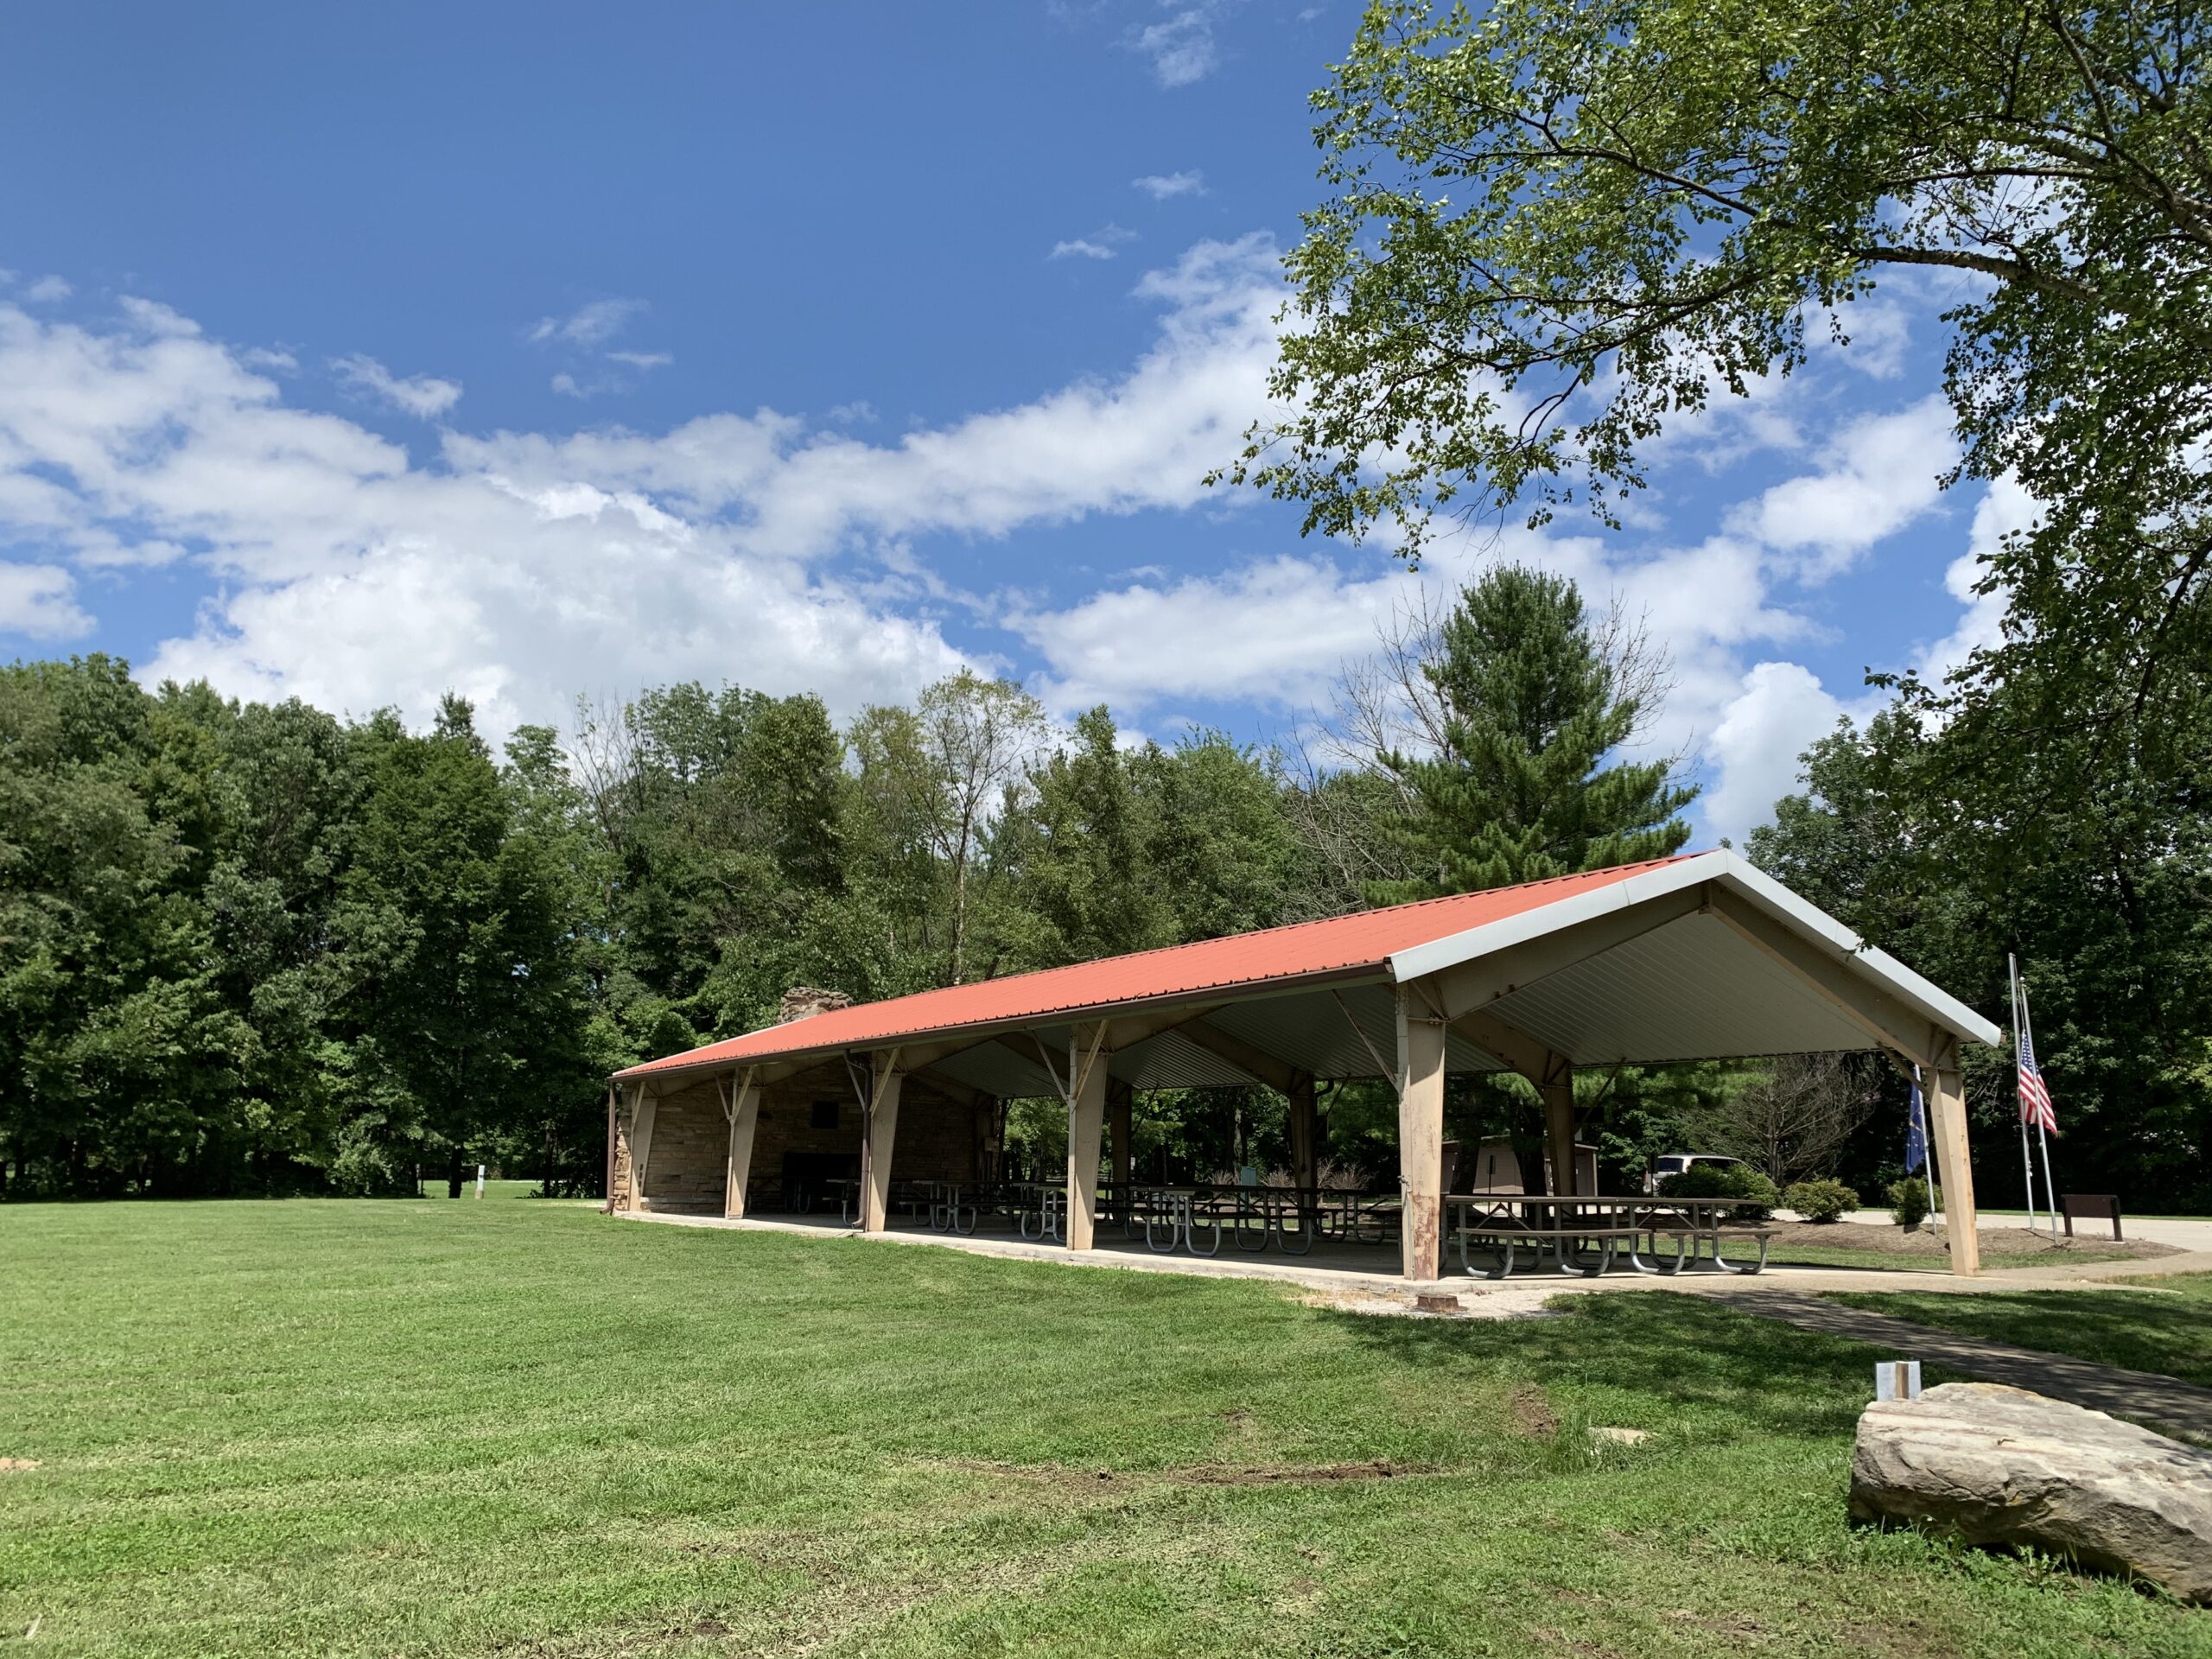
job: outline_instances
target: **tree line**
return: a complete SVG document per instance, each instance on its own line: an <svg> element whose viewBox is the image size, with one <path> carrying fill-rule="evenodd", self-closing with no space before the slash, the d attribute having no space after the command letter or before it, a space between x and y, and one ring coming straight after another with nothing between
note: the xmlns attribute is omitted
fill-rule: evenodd
<svg viewBox="0 0 2212 1659"><path fill-rule="evenodd" d="M1321 764L1205 732L1132 744L1101 708L1060 731L1019 685L965 672L839 726L818 697L681 683L579 714L568 732L524 726L494 755L454 697L419 732L387 710L352 721L302 704L227 701L203 684L142 689L112 658L17 664L0 672L0 1179L8 1196L406 1192L489 1161L574 1192L598 1180L605 1076L621 1065L766 1024L788 988L825 985L865 1000L1325 916L1376 902L1672 850L1687 836L1666 772L1599 764L1641 717L1570 583L1512 569L1419 631L1402 715L1434 723L1441 748L1385 734L1357 764ZM1148 1133L1175 1156L1217 1164L1272 1153L1281 1107L1200 1090L1157 1103ZM1347 1097L1343 1154L1352 1165L1388 1157L1388 1114Z"/></svg>
<svg viewBox="0 0 2212 1659"><path fill-rule="evenodd" d="M819 698L681 683L515 734L495 756L455 698L421 732L387 712L347 721L302 704L230 702L201 685L142 689L113 658L21 664L0 671L0 1180L8 1197L412 1192L488 1161L559 1193L597 1191L606 1075L627 1064L767 1024L790 988L824 986L867 1000L1678 851L1694 788L1674 760L1627 757L1666 694L1665 665L1626 618L1588 612L1571 582L1500 565L1444 607L1403 614L1375 660L1348 671L1314 742L1267 749L1207 732L1131 743L1102 708L1061 730L1018 684L964 672L839 726ZM2044 1056L2082 1176L2168 1205L2204 1198L2207 927L2176 817L2138 805L2138 842L2122 842L2109 802L2073 823L2053 807L2038 862L1965 855L1986 830L1956 801L1944 734L1900 709L1860 731L1842 730L1808 753L1808 793L1785 799L1749 850L1764 866L1992 1014L2000 1011L2009 930L2031 927ZM1897 1173L1904 1085L1876 1064L1788 1061L1593 1071L1579 1083L1610 1179L1634 1179L1656 1152L1732 1150L1788 1179L1840 1173L1869 1187ZM1194 1174L1287 1161L1284 1103L1261 1089L1160 1090L1143 1103L1138 1154ZM1384 1084L1351 1082L1324 1090L1326 1159L1349 1179L1395 1178L1395 1110ZM1540 1144L1534 1091L1501 1077L1452 1080L1451 1133ZM1983 1154L2001 1192L2011 1101L2002 1053L1969 1062ZM1048 1163L1060 1153L1059 1115L1043 1106L1014 1112L1012 1147Z"/></svg>

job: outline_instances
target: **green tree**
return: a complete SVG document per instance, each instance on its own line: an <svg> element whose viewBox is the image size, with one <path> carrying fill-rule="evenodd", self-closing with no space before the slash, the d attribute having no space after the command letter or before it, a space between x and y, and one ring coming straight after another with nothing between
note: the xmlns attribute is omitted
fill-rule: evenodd
<svg viewBox="0 0 2212 1659"><path fill-rule="evenodd" d="M492 1155L514 1128L538 1109L571 1048L577 1024L570 924L554 857L537 836L515 831L516 801L474 730L470 705L448 695L429 734L412 735L386 714L357 733L367 786L357 859L346 877L355 941L373 939L383 961L359 993L363 1032L355 1067L361 1096L348 1122L349 1143L342 1151L349 1185L390 1188L416 1159L442 1166L451 1196L459 1196L465 1165Z"/></svg>
<svg viewBox="0 0 2212 1659"><path fill-rule="evenodd" d="M1285 920L1300 847L1287 808L1285 779L1276 757L1215 732L1198 732L1181 739L1170 749L1149 744L1136 760L1140 789L1151 803L1153 824L1147 855L1179 943L1271 927Z"/></svg>
<svg viewBox="0 0 2212 1659"><path fill-rule="evenodd" d="M885 942L890 931L868 886L852 881L856 782L845 768L846 746L818 697L778 698L731 686L715 692L689 683L650 692L613 715L586 715L575 740L575 766L614 875L607 893L605 925L620 942L623 981L615 987L635 1028L666 1031L671 1012L699 1036L731 1033L772 1020L781 990L798 983L831 984L858 996L874 995L890 979Z"/></svg>
<svg viewBox="0 0 2212 1659"><path fill-rule="evenodd" d="M13 1193L178 1191L237 1142L240 1129L236 1084L251 1036L224 1000L211 965L213 940L199 889L222 828L211 747L191 724L166 717L117 659L96 656L61 664L17 664L0 671L0 1062L8 1083L0 1103L0 1149Z"/></svg>
<svg viewBox="0 0 2212 1659"><path fill-rule="evenodd" d="M1282 779L1273 757L1209 733L1194 734L1170 749L1152 742L1125 749L1109 713L1102 705L1078 718L1071 742L1035 763L994 828L990 853L993 897L987 927L990 972L1055 966L1271 925L1281 920L1297 842L1285 810Z"/></svg>
<svg viewBox="0 0 2212 1659"><path fill-rule="evenodd" d="M999 872L1001 899L992 918L991 971L1017 971L1082 961L1174 943L1177 931L1151 858L1155 804L1141 785L1138 769L1121 748L1115 722L1103 704L1078 718L1071 747L1056 750L1033 768L998 826L991 855Z"/></svg>
<svg viewBox="0 0 2212 1659"><path fill-rule="evenodd" d="M353 1075L344 1010L359 976L374 964L342 947L343 880L351 861L364 784L348 735L338 719L293 700L274 706L225 702L203 683L162 689L162 703L213 735L230 828L204 886L213 930L213 963L224 998L252 1030L252 1043L239 1081L242 1109L257 1127L236 1157L251 1185L263 1190L318 1181L330 1167Z"/></svg>
<svg viewBox="0 0 2212 1659"><path fill-rule="evenodd" d="M923 983L950 985L969 976L969 933L980 893L995 873L986 855L990 834L1007 791L1020 781L1043 744L1046 724L1042 706L1013 681L985 679L964 669L923 690L914 707L871 707L854 723L852 742L875 837L872 870L909 918L909 938L931 960Z"/></svg>
<svg viewBox="0 0 2212 1659"><path fill-rule="evenodd" d="M2130 1193L2138 1205L2199 1206L2212 1196L2212 841L2204 809L2206 765L2123 775L2119 787L2083 789L2094 733L2055 733L2015 751L2005 791L1962 793L1957 787L1957 728L1930 726L1910 706L1894 706L1859 730L1843 727L1806 753L1806 791L1777 803L1774 823L1753 831L1748 850L1762 868L2003 1024L2007 952L2018 954L2035 1008L2038 1057L2059 1105L2064 1134L2057 1154L2075 1181ZM2004 1187L2013 1179L2012 1056L1972 1048L1965 1055L1970 1108L1982 1126L1983 1180Z"/></svg>
<svg viewBox="0 0 2212 1659"><path fill-rule="evenodd" d="M1397 828L1418 877L1374 881L1369 891L1375 902L1388 903L1496 887L1666 855L1681 849L1690 831L1678 814L1696 791L1673 783L1669 761L1606 761L1634 734L1648 712L1600 646L1572 581L1521 567L1503 564L1469 586L1440 626L1434 653L1421 667L1439 709L1436 750L1422 753L1385 753L1379 760L1408 795L1414 810Z"/></svg>
<svg viewBox="0 0 2212 1659"><path fill-rule="evenodd" d="M1802 362L1808 327L1849 333L1852 305L1898 270L1956 273L1945 382L1964 450L1955 477L2016 480L2038 510L1981 570L1980 591L2008 595L2005 639L1925 696L1951 718L2027 677L2038 695L2002 700L2013 724L1986 731L1976 787L1998 787L2005 754L2026 732L2090 725L2121 747L2164 742L2212 660L2212 116L2206 96L2207 25L2201 10L1936 0L1904 8L1852 0L1758 0L1719 10L1688 0L1502 0L1480 10L1377 0L1315 104L1328 197L1287 263L1295 289L1272 389L1290 417L1255 429L1236 474L1307 505L1306 527L1351 537L1393 518L1416 555L1437 507L1550 513L1577 501L1605 512L1642 482L1649 445L1673 419Z"/></svg>

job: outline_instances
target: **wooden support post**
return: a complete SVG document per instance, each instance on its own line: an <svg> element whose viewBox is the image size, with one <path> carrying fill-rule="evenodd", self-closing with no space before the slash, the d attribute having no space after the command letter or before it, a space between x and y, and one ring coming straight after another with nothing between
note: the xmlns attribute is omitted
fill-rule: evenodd
<svg viewBox="0 0 2212 1659"><path fill-rule="evenodd" d="M1109 1077L1107 1095L1112 1153L1112 1185L1115 1194L1115 1219L1126 1219L1129 1213L1130 1191L1133 1177L1133 1086L1125 1081Z"/></svg>
<svg viewBox="0 0 2212 1659"><path fill-rule="evenodd" d="M1407 1280L1427 1282L1440 1277L1442 1251L1441 1155L1446 1056L1446 1025L1423 995L1420 981L1399 987L1397 1002L1400 1166L1403 1207L1402 1220L1402 1272Z"/></svg>
<svg viewBox="0 0 2212 1659"><path fill-rule="evenodd" d="M1572 1067L1562 1061L1539 1085L1544 1109L1548 1147L1551 1167L1548 1190L1558 1197L1577 1197L1577 1185L1575 1122Z"/></svg>
<svg viewBox="0 0 2212 1659"><path fill-rule="evenodd" d="M642 1212L645 1207L645 1178L657 1106L657 1097L648 1093L645 1083L636 1084L633 1098L631 1134L631 1180L630 1209L634 1212Z"/></svg>
<svg viewBox="0 0 2212 1659"><path fill-rule="evenodd" d="M1102 1023L1076 1025L1071 1037L1065 1243L1071 1252L1093 1249L1097 1202L1096 1190L1108 1080L1107 1056L1103 1049L1107 1027Z"/></svg>
<svg viewBox="0 0 2212 1659"><path fill-rule="evenodd" d="M726 1179L725 1217L740 1220L745 1216L752 1151L757 1122L760 1096L757 1071L750 1068L733 1080L731 1096L724 1107L729 1121L729 1140Z"/></svg>
<svg viewBox="0 0 2212 1659"><path fill-rule="evenodd" d="M1304 1202L1311 1202L1318 1185L1318 1132L1314 1078L1308 1073L1300 1073L1292 1079L1292 1087L1287 1092L1294 1181Z"/></svg>
<svg viewBox="0 0 2212 1659"><path fill-rule="evenodd" d="M1955 1066L1924 1069L1925 1093L1944 1197L1946 1234L1952 1273L1969 1277L1980 1274L1977 1208L1973 1185L1961 1072Z"/></svg>
<svg viewBox="0 0 2212 1659"><path fill-rule="evenodd" d="M861 1197L861 1230L869 1233L882 1233L887 1227L888 1200L902 1075L899 1068L899 1052L895 1050L872 1057L872 1080L866 1135L867 1159Z"/></svg>

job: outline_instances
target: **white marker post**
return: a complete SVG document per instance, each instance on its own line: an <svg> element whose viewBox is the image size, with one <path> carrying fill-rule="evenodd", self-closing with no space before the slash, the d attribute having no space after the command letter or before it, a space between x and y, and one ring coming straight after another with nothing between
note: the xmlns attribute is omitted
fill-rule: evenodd
<svg viewBox="0 0 2212 1659"><path fill-rule="evenodd" d="M1874 1366L1876 1398L1878 1402L1917 1399L1922 1392L1920 1361L1916 1360L1897 1360L1878 1363Z"/></svg>
<svg viewBox="0 0 2212 1659"><path fill-rule="evenodd" d="M475 1187L475 1196L480 1201L484 1195L486 1179L486 1166L480 1163L477 1170Z"/></svg>

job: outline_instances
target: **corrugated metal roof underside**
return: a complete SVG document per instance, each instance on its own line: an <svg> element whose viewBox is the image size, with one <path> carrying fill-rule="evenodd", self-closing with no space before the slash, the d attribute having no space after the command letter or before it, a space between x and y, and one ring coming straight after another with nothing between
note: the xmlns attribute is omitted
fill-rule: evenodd
<svg viewBox="0 0 2212 1659"><path fill-rule="evenodd" d="M1545 978L1491 1005L1498 1017L1584 1065L1866 1049L1872 1045L1859 1025L1724 923L1713 917L1692 914L1579 965Z"/></svg>
<svg viewBox="0 0 2212 1659"><path fill-rule="evenodd" d="M1692 915L1647 933L1604 955L1527 987L1490 1006L1496 1016L1585 1066L1802 1052L1858 1051L1872 1046L1859 1027L1727 925L1711 917ZM1388 984L1365 983L1241 1000L1213 1007L1203 1022L1291 1067L1325 1079L1381 1077L1396 1055L1395 991ZM1141 1089L1231 1085L1258 1081L1178 1027L1112 1054L1109 1075ZM980 1045L929 1068L991 1095L1052 1096L1057 1090L1026 1033ZM1453 1072L1502 1070L1500 1062L1455 1032L1449 1040L1448 1065ZM1070 1026L1037 1030L1056 1073L1065 1076Z"/></svg>

